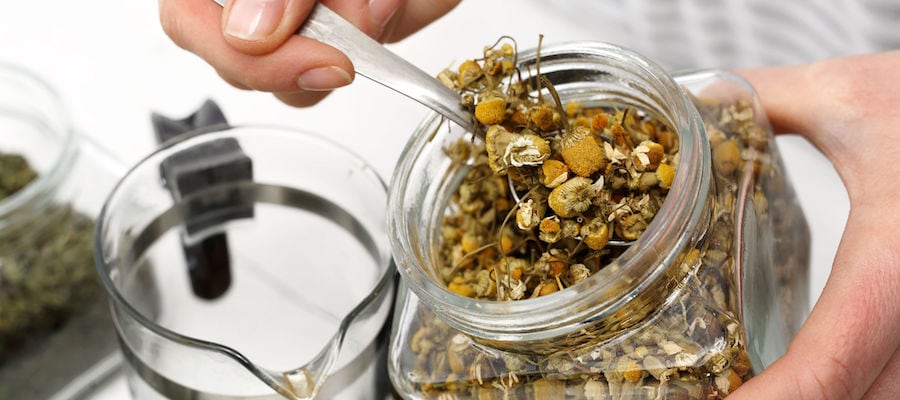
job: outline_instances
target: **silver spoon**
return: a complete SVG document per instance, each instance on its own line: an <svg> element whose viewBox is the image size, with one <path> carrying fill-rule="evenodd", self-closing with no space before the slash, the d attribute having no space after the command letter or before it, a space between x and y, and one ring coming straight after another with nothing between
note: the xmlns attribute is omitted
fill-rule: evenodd
<svg viewBox="0 0 900 400"><path fill-rule="evenodd" d="M346 54L353 64L356 73L408 97L433 110L470 131L472 127L471 113L462 107L459 94L444 85L434 77L392 52L368 36L342 17L320 3L316 2L307 19L296 34L312 38L329 45ZM223 7L225 0L212 0Z"/></svg>
<svg viewBox="0 0 900 400"><path fill-rule="evenodd" d="M389 50L368 36L342 17L320 3L316 2L306 20L297 33L332 46L347 55L354 65L356 73L410 98L431 109L469 131L473 128L471 112L462 107L459 94L444 85L434 77ZM630 246L634 241L610 240L609 246ZM510 188L516 201L520 201L511 182ZM224 0L212 0L220 5L224 7Z"/></svg>

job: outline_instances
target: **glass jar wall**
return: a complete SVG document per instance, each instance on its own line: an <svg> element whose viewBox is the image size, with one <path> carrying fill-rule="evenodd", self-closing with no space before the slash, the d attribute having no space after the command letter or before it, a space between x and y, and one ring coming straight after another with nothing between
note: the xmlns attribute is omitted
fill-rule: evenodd
<svg viewBox="0 0 900 400"><path fill-rule="evenodd" d="M401 397L413 399L464 398L602 399L713 398L726 396L782 354L804 316L809 233L784 171L769 126L750 86L740 78L723 70L670 75L648 60L625 49L601 43L585 42L552 46L517 55L522 77L537 82L537 69L551 81L563 103L577 102L585 107L610 108L630 107L660 118L677 133L677 171L662 205L645 232L615 259L583 281L547 296L513 301L474 299L450 290L442 277L442 223L454 206L450 204L473 160L447 151L457 143L479 143L477 135L446 124L437 116L424 121L403 153L392 183L389 219L395 258L402 277L389 354L390 378Z"/></svg>
<svg viewBox="0 0 900 400"><path fill-rule="evenodd" d="M92 365L116 349L115 337L105 298L94 269L92 251L93 219L99 211L107 192L124 169L117 161L73 130L55 93L40 79L15 66L0 64L0 179L3 189L0 195L0 398L47 398Z"/></svg>

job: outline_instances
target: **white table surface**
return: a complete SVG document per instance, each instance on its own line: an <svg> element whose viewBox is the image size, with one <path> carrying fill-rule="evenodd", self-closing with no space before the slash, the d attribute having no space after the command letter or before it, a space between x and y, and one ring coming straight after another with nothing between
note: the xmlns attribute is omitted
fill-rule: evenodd
<svg viewBox="0 0 900 400"><path fill-rule="evenodd" d="M175 46L163 33L158 22L157 4L154 0L130 1L97 0L89 1L46 0L40 1L6 1L0 13L0 61L16 63L38 74L59 92L77 128L104 143L130 166L155 147L149 117L151 110L176 117L187 115L209 97L219 103L231 123L274 123L323 133L369 160L387 181L406 139L427 111L422 106L360 77L353 85L336 92L314 108L296 109L283 105L267 94L242 91L228 86L199 58ZM538 33L544 33L546 42L582 39L603 40L595 31L582 29L535 1L517 2L515 15L523 22L515 25L499 23L510 10L511 3L498 0L466 1L443 19L401 43L390 46L395 52L434 74L450 64L471 56L501 35L514 36L524 48L536 43ZM789 135L777 138L788 169L812 229L811 303L817 299L829 272L849 208L847 195L831 164L803 139ZM99 396L104 399L127 399L124 385L117 385Z"/></svg>

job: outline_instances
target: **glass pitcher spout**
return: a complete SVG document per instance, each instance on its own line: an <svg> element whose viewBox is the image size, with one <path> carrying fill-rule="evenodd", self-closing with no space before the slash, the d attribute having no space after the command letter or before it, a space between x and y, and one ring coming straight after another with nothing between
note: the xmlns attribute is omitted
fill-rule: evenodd
<svg viewBox="0 0 900 400"><path fill-rule="evenodd" d="M385 296L392 299L394 272L387 274L370 296L354 309L342 322L339 330L324 349L310 362L300 368L281 374L282 383L269 384L280 393L293 400L308 400L316 398L332 371L340 355L346 336L353 326L355 318L365 313L370 304ZM392 263L389 269L394 270L395 268Z"/></svg>

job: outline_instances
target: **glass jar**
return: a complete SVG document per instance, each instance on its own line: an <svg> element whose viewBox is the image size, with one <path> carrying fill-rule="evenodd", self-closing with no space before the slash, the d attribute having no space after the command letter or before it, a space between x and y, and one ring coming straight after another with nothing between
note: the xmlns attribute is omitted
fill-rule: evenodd
<svg viewBox="0 0 900 400"><path fill-rule="evenodd" d="M809 241L808 228L781 163L772 132L750 84L732 73L715 70L670 75L652 62L629 50L599 42L579 42L549 46L519 54L517 63L523 77L536 81L536 68L553 83L563 102L577 101L586 107L629 106L660 117L678 134L678 166L667 197L645 232L611 263L578 284L547 296L508 302L478 300L455 294L439 276L441 227L452 197L469 165L446 150L461 139L479 141L471 134L432 115L419 127L402 155L392 182L389 219L393 250L401 278L389 353L389 375L399 395L411 399L604 399L717 398L726 396L781 355L805 316Z"/></svg>
<svg viewBox="0 0 900 400"><path fill-rule="evenodd" d="M19 189L3 195L0 201L0 399L32 399L47 398L92 365L116 350L115 335L104 294L95 272L92 253L93 225L107 192L124 169L119 162L73 129L57 96L44 82L21 68L0 64L0 151L4 160L0 176L5 181L21 179Z"/></svg>

